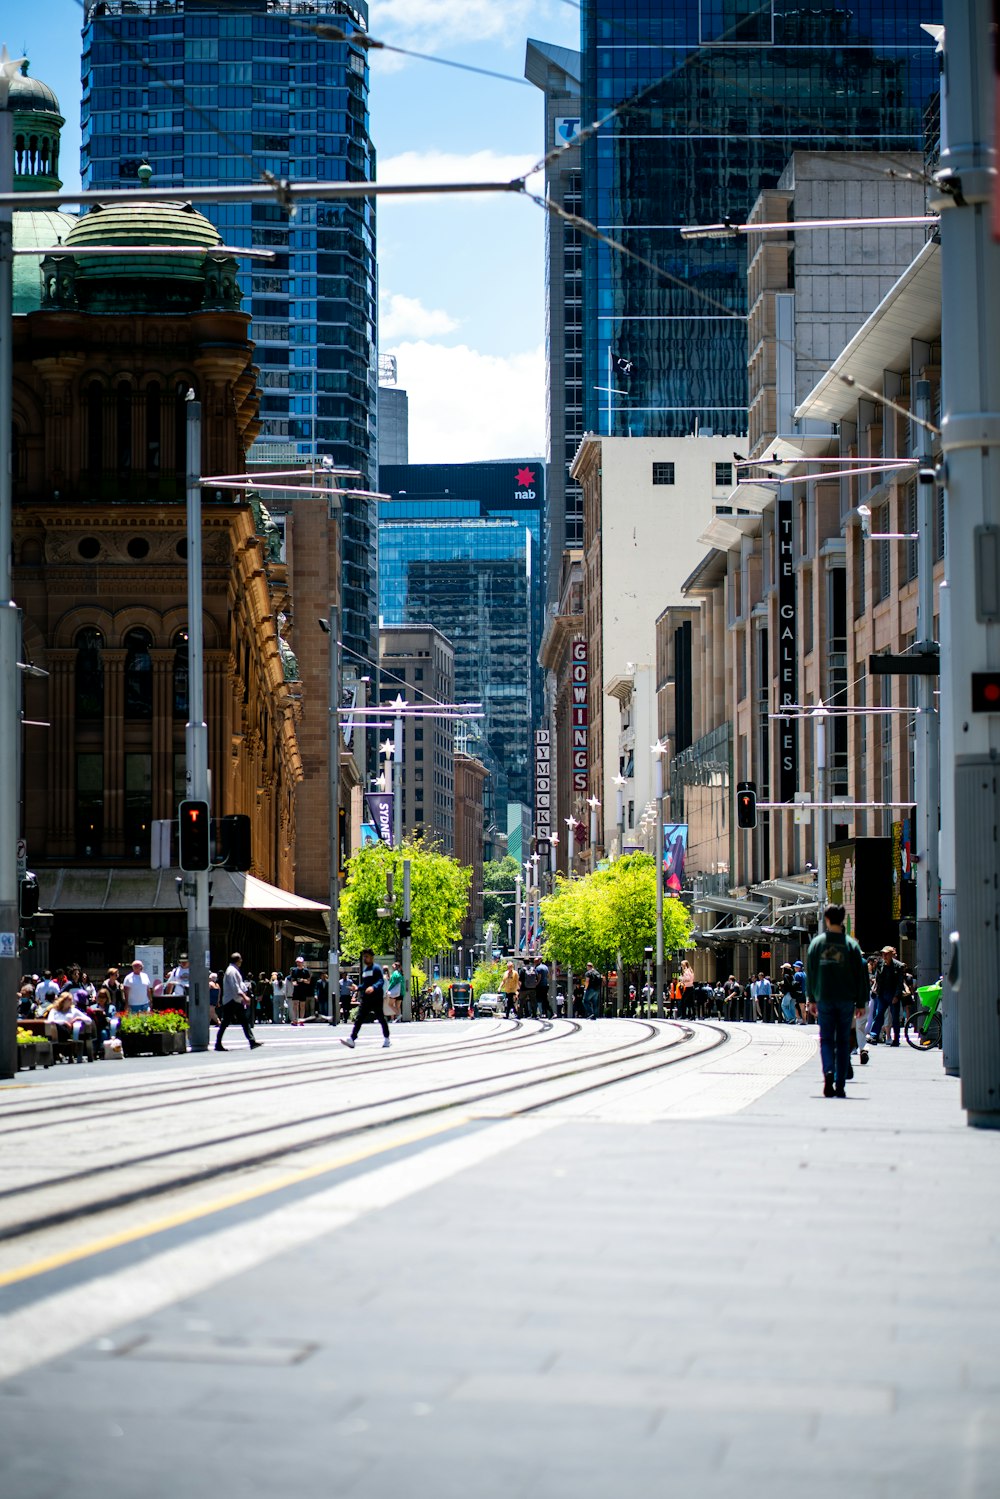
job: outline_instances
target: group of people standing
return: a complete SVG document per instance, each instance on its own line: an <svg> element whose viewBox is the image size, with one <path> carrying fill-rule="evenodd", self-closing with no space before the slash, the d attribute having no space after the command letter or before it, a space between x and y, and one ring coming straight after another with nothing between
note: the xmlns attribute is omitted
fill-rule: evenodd
<svg viewBox="0 0 1000 1499"><path fill-rule="evenodd" d="M506 1019L511 1016L527 1018L553 1018L553 1011L549 995L549 967L543 960L530 957L516 968L513 960L509 960L499 986L504 998Z"/></svg>

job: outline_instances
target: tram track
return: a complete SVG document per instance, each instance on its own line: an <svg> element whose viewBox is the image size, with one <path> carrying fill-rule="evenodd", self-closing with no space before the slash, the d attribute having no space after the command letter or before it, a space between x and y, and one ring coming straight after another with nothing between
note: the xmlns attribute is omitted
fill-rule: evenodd
<svg viewBox="0 0 1000 1499"><path fill-rule="evenodd" d="M649 1022L627 1021L627 1025L641 1027L646 1035L568 1062L547 1062L469 1080L432 1083L419 1091L354 1104L279 1124L273 1122L253 1130L243 1129L211 1141L197 1140L159 1152L148 1152L112 1167L115 1172L145 1169L169 1161L188 1162L193 1155L267 1135L315 1126L339 1117L341 1126L245 1153L152 1179L99 1196L79 1199L0 1225L0 1241L7 1243L134 1206L139 1202L195 1188L228 1175L260 1169L326 1145L460 1109L464 1110L568 1080L586 1077L585 1082L506 1111L503 1117L534 1114L549 1107L713 1051L729 1039L723 1029L705 1025L698 1032L675 1022L661 1023L679 1033L666 1038L660 1027ZM110 1174L104 1163L92 1168L6 1190L0 1197L18 1204L47 1191L59 1191ZM704 1030L715 1033L708 1044L690 1045Z"/></svg>
<svg viewBox="0 0 1000 1499"><path fill-rule="evenodd" d="M321 1082L331 1079L403 1071L426 1064L429 1060L462 1060L471 1056L516 1050L561 1040L582 1029L581 1022L569 1020L540 1022L541 1030L517 1034L527 1022L518 1020L510 1032L501 1032L490 1038L458 1038L441 1046L424 1046L373 1060L366 1057L353 1060L340 1052L322 1060L301 1062L233 1076L221 1072L181 1081L172 1078L150 1095L148 1080L140 1080L116 1093L102 1093L86 1099L75 1098L67 1105L65 1094L60 1099L24 1106L16 1102L0 1125L0 1144L6 1137L39 1129L39 1120L57 1116L59 1125L89 1124L109 1117L121 1119L158 1110L170 1103L186 1103L198 1098L221 1100L285 1088L289 1079L298 1082ZM556 1024L568 1027L556 1032Z"/></svg>

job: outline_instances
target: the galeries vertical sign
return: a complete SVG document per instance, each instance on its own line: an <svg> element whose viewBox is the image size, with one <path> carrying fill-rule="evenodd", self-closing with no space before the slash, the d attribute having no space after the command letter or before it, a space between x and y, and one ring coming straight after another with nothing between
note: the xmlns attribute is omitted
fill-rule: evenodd
<svg viewBox="0 0 1000 1499"><path fill-rule="evenodd" d="M779 498L776 502L776 530L775 534L778 619L777 673L778 677L778 711L798 703L796 580L793 553L793 503L791 499ZM779 801L791 802L798 788L798 734L796 718L778 718Z"/></svg>
<svg viewBox="0 0 1000 1499"><path fill-rule="evenodd" d="M535 796L534 837L544 842L550 839L552 828L552 802L551 731L547 728L535 729L535 773L534 778Z"/></svg>
<svg viewBox="0 0 1000 1499"><path fill-rule="evenodd" d="M585 637L575 637L572 643L571 654L571 719L573 792L586 792L588 788L588 660L587 641Z"/></svg>

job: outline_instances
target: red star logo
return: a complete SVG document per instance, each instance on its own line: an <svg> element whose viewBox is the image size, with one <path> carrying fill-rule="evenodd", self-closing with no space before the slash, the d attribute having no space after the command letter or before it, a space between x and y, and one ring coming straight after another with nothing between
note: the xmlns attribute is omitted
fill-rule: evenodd
<svg viewBox="0 0 1000 1499"><path fill-rule="evenodd" d="M527 487L534 483L535 476L534 471L526 467L517 470L516 477L516 485L519 487Z"/></svg>

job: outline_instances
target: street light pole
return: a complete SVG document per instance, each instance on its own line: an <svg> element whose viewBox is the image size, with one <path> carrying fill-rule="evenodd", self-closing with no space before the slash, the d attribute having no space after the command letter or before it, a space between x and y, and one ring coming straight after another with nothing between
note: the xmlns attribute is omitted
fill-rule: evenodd
<svg viewBox="0 0 1000 1499"><path fill-rule="evenodd" d="M664 854L663 809L664 788L663 759L667 746L663 741L658 740L652 748L654 759L654 777L656 812L655 841L656 876L656 990L657 1018L664 1018L663 990L664 984L664 925L663 912L664 894L663 871Z"/></svg>
<svg viewBox="0 0 1000 1499"><path fill-rule="evenodd" d="M17 1067L16 1037L19 915L17 852L20 804L17 748L21 737L18 655L19 615L12 597L12 476L10 448L13 416L13 274L12 211L9 206L0 207L0 742L4 748L0 761L0 1077L13 1077ZM8 106L9 86L20 70L22 59L10 60L4 47L0 65L0 193L13 192L14 164L13 116Z"/></svg>
<svg viewBox="0 0 1000 1499"><path fill-rule="evenodd" d="M942 152L929 207L940 212L942 307L941 444L950 515L946 570L949 587L951 650L941 661L941 713L954 724L954 757L941 774L954 782L954 838L956 850L956 914L960 934L961 1015L959 1040L962 1100L970 1126L1000 1128L1000 1034L996 1006L1000 983L1000 892L996 880L996 844L1000 805L997 757L1000 746L1000 706L975 699L974 674L994 672L1000 664L1000 605L996 585L996 541L1000 516L1000 243L992 236L990 207L995 194L994 105L995 91L993 17L990 0L944 0L944 67L942 75Z"/></svg>
<svg viewBox="0 0 1000 1499"><path fill-rule="evenodd" d="M590 873L594 873L596 869L597 823L597 814L601 804L597 796L592 796L586 800L590 810Z"/></svg>
<svg viewBox="0 0 1000 1499"><path fill-rule="evenodd" d="M340 695L339 609L331 602L326 622L320 621L329 637L329 737L328 741L329 871L329 916L328 983L331 1023L336 1026L340 1019L339 887L340 865L340 839L339 835L340 807L340 728L338 711Z"/></svg>
<svg viewBox="0 0 1000 1499"><path fill-rule="evenodd" d="M572 880L574 872L575 840L576 823L575 819L572 815L565 820L568 831L567 858L567 877Z"/></svg>
<svg viewBox="0 0 1000 1499"><path fill-rule="evenodd" d="M189 711L185 734L187 797L209 803L208 732L204 708L201 482L201 406L190 391L186 403L186 517L188 537L188 629ZM194 893L188 896L189 1013L189 1038L192 1051L207 1051L209 1039L208 975L210 968L209 870L200 870L187 877L194 885Z"/></svg>
<svg viewBox="0 0 1000 1499"><path fill-rule="evenodd" d="M557 871L557 852L559 840L558 834L553 833L549 835L550 851L550 892L554 892L556 883Z"/></svg>
<svg viewBox="0 0 1000 1499"><path fill-rule="evenodd" d="M625 777L620 774L613 779L616 787L618 834L618 858L622 857L624 853L625 821L625 806L624 789L627 783Z"/></svg>
<svg viewBox="0 0 1000 1499"><path fill-rule="evenodd" d="M403 839L402 775L403 763L403 720L400 710L403 700L399 694L394 703L396 710L394 721L393 754L392 770L394 799L393 804L394 826L394 843L397 848L401 847Z"/></svg>
<svg viewBox="0 0 1000 1499"><path fill-rule="evenodd" d="M827 902L827 812L824 805L827 799L826 723L828 714L821 699L811 714L815 731L815 764L818 807L816 813L816 842L817 882L820 917Z"/></svg>
<svg viewBox="0 0 1000 1499"><path fill-rule="evenodd" d="M921 984L934 984L942 971L939 911L940 891L939 864L940 746L940 721L935 702L935 679L927 673L915 678L918 712L915 728L915 792L919 818L917 900L917 977ZM917 652L937 653L939 649L934 630L933 534L936 490L931 431L931 386L928 380L919 380L915 389L918 441L917 508L918 553Z"/></svg>

